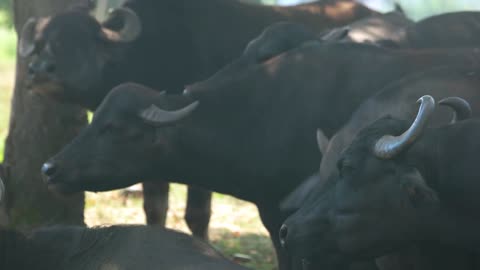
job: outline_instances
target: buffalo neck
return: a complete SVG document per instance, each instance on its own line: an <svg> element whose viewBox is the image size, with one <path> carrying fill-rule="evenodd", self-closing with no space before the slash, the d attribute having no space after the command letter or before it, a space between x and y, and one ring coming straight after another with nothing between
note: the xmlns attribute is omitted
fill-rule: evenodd
<svg viewBox="0 0 480 270"><path fill-rule="evenodd" d="M480 186L476 180L480 175L476 171L476 161L475 157L477 152L480 148L480 143L477 142L476 136L480 131L478 123L475 119L447 125L437 128L427 130L425 135L421 142L422 147L414 152L413 156L418 156L421 162L427 183L439 193L439 197L452 208L462 212L475 215L477 209L480 205L480 200L477 199L480 191Z"/></svg>

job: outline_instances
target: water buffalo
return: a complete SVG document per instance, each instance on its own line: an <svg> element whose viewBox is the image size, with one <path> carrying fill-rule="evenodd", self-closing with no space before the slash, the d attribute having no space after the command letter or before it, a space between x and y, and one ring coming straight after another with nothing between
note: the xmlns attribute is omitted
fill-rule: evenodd
<svg viewBox="0 0 480 270"><path fill-rule="evenodd" d="M140 270L163 269L242 270L247 269L227 260L218 252L206 243L185 234L156 227L136 226L116 226L97 228L59 226L39 229L26 235L16 231L0 229L0 266L4 269L26 270L31 269L51 270L110 269Z"/></svg>
<svg viewBox="0 0 480 270"><path fill-rule="evenodd" d="M454 95L463 97L471 102L474 115L478 115L480 111L480 96L478 91L480 79L476 70L462 69L453 69L446 67L442 67L412 75L393 83L377 94L367 100L353 113L351 119L331 138L326 152L321 161L319 174L303 185L308 185L310 192L301 189L298 194L291 194L289 199L283 204L291 209L296 207L301 208L286 220L279 236L290 254L308 259L316 259L321 258L323 250L328 250L336 254L340 259L332 263L344 264L357 258L353 257L347 252L342 252L337 245L331 215L336 199L336 184L341 177L337 169L337 163L343 150L351 143L358 131L384 116L389 115L402 119L411 119L415 110L414 105L417 98L424 94L429 94L439 99ZM451 117L448 110L439 108L431 122L432 125L446 122Z"/></svg>
<svg viewBox="0 0 480 270"><path fill-rule="evenodd" d="M20 39L19 52L23 57L32 56L29 60L30 83L33 89L65 101L81 105L93 111L113 87L121 83L132 81L160 90L167 89L171 92L179 92L187 84L203 78L211 74L240 54L246 43L260 33L263 28L276 21L292 21L304 23L318 31L345 24L360 18L377 13L351 0L323 1L290 7L278 7L250 5L235 1L214 0L202 1L189 0L185 1L129 0L121 8L114 10L104 23L99 22L82 9L73 9L52 17L29 20L24 27ZM187 223L195 235L207 238L211 195L205 191L192 189L188 195L186 217ZM167 204L168 185L145 183L145 209L148 223L164 223Z"/></svg>
<svg viewBox="0 0 480 270"><path fill-rule="evenodd" d="M428 269L449 269L456 267L463 269L477 269L476 263L479 237L473 226L478 223L477 213L479 202L477 197L479 186L476 182L478 175L475 170L476 160L476 152L480 146L477 142L476 136L480 130L480 123L477 119L445 125L435 128L426 128L435 108L433 98L427 96L422 98L422 105L412 126L404 120L389 117L383 118L361 130L339 158L338 165L340 177L335 189L335 200L332 219L336 240L340 249L358 256L382 256L393 250L416 244L425 257L430 257ZM447 98L440 102L456 107L459 120L469 116L471 112L467 102L457 98ZM440 253L449 254L445 259L441 257Z"/></svg>
<svg viewBox="0 0 480 270"><path fill-rule="evenodd" d="M443 64L476 65L477 52L473 50L412 52L408 51L393 51L365 44L310 41L263 62L254 61L247 55L236 60L207 80L188 86L181 96L163 95L146 87L129 84L122 85L112 92L97 111L90 127L60 153L45 163L43 172L51 188L66 191L93 190L105 190L122 187L135 183L139 179L152 180L164 177L188 184L197 185L257 203L263 222L273 237L276 248L282 252L276 236L284 218L290 213L282 213L278 207L279 201L304 179L317 170L320 156L315 147L315 131L320 125L328 136L337 130L361 101L374 93L389 82L406 74ZM289 265L284 255L280 254L281 266ZM168 122L156 123L156 117L164 118ZM166 112L179 109L180 116Z"/></svg>
<svg viewBox="0 0 480 270"><path fill-rule="evenodd" d="M162 269L243 270L247 269L227 260L218 252L205 242L182 233L156 227L136 226L116 226L97 228L88 228L76 226L55 226L35 230L27 234L0 227L0 269L28 270L32 269L45 270L74 270L95 269L110 270L115 269L134 270L141 270ZM0 177L0 204L3 200L5 188L2 180Z"/></svg>
<svg viewBox="0 0 480 270"><path fill-rule="evenodd" d="M406 28L406 46L413 48L430 48L434 47L441 48L470 47L480 47L480 40L479 36L480 30L480 12L468 11L463 12L455 12L437 15L422 20Z"/></svg>

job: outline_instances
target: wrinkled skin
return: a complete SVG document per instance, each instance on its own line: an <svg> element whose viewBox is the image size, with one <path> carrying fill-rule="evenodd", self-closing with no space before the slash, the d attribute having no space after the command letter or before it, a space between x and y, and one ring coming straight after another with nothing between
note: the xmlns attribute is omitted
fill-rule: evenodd
<svg viewBox="0 0 480 270"><path fill-rule="evenodd" d="M334 202L325 205L324 188L335 184L342 178L338 175L337 164L345 148L351 144L358 131L384 116L389 115L400 118L412 119L416 110L416 99L425 94L431 94L438 100L445 97L454 95L463 97L469 101L472 106L474 115L478 114L480 103L478 92L478 73L467 71L460 71L448 68L436 68L429 71L407 77L389 86L362 104L352 116L349 122L331 139L326 152L321 161L319 176L302 184L312 191L306 193L303 189L298 189L298 194L292 193L282 206L292 208L301 208L284 222L288 229L286 245L288 251L295 254L300 253L304 256L317 257L322 255L315 250L334 248L316 239L326 239L325 235L334 230L334 234L328 237L342 239L335 247L347 258L365 258L386 255L395 247L404 247L407 241L397 234L391 234L403 230L405 238L419 235L410 229L419 220L414 218L426 212L415 203L420 199L435 202L432 189L417 170L402 170L398 167L390 171L389 181L378 181L366 186L375 191L372 195L367 196L359 191L341 195L347 182L338 183L338 194L335 190L335 202L345 210L339 214L340 227L323 230L327 220L335 224L332 214ZM370 215L345 215L356 205L371 205L385 216L404 216L405 223L397 225L388 222L398 222L399 218L381 219L386 228L383 236L376 226L369 232L368 221L375 220L374 210ZM438 108L432 120L432 125L442 124L449 121L451 114L446 108ZM376 159L370 160L364 157L355 160L362 163L357 171L351 172L354 177L361 171L379 167ZM364 249L370 239L384 242L371 245L372 250ZM380 168L394 168L392 161ZM360 223L354 226L348 226L348 220ZM345 234L343 237L337 235L342 227ZM353 234L356 230L364 230L365 234ZM442 222L448 219L449 214L445 214ZM359 178L352 177L353 184ZM370 213L359 206L359 210ZM298 199L299 194L304 200ZM347 245L347 239L352 240ZM396 175L399 170L402 174ZM297 232L303 232L297 236ZM296 239L306 239L301 241Z"/></svg>

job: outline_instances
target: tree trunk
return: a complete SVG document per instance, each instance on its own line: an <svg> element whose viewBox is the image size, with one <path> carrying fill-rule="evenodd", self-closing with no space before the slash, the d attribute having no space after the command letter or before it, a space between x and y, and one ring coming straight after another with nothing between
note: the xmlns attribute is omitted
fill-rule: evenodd
<svg viewBox="0 0 480 270"><path fill-rule="evenodd" d="M67 198L61 197L48 192L41 179L40 168L44 161L54 154L70 141L87 122L85 111L79 108L57 102L30 92L24 85L26 74L26 60L17 56L16 80L12 103L10 123L10 128L5 147L5 158L3 166L5 170L5 179L7 191L7 212L10 218L10 223L13 227L28 228L50 224L83 224L84 195L80 194ZM39 17L52 15L64 9L76 1L74 0L14 0L13 5L15 30L19 33L24 23L31 17Z"/></svg>

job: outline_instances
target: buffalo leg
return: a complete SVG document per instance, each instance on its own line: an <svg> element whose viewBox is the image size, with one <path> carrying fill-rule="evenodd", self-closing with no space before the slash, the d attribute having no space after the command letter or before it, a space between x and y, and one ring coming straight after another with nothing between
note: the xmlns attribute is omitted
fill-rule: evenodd
<svg viewBox="0 0 480 270"><path fill-rule="evenodd" d="M169 182L143 182L143 191L144 201L143 205L146 217L147 224L152 225L158 225L165 226L168 208L168 204Z"/></svg>
<svg viewBox="0 0 480 270"><path fill-rule="evenodd" d="M212 192L205 190L205 189L189 186L188 189L188 194L187 205L185 215L185 220L187 224L193 235L200 238L204 240L208 240L208 227L210 219L211 211L211 204Z"/></svg>

